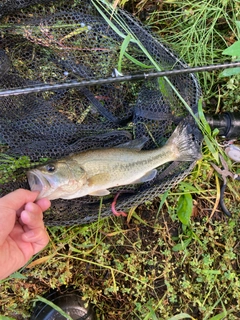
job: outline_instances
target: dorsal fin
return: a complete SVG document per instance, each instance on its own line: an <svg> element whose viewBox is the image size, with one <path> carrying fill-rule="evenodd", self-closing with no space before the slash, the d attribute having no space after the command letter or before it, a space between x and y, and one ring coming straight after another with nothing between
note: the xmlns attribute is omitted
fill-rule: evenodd
<svg viewBox="0 0 240 320"><path fill-rule="evenodd" d="M143 148L144 144L148 141L148 137L144 136L140 137L142 138L138 138L127 142L116 146L113 148L127 148L132 149L138 151L139 151Z"/></svg>

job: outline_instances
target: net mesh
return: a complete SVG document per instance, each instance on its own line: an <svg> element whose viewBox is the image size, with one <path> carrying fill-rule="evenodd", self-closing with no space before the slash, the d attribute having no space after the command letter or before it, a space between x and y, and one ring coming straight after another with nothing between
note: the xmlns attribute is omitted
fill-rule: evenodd
<svg viewBox="0 0 240 320"><path fill-rule="evenodd" d="M32 162L37 162L44 158L57 159L70 154L93 148L111 147L145 135L149 138L143 149L152 149L163 145L180 121L193 122L191 118L172 87L173 84L195 114L201 91L198 83L193 73L168 77L172 85L165 79L135 81L98 85L80 88L55 90L21 95L1 97L0 126L0 140L2 152L16 157L29 156ZM124 39L130 33L138 38L153 60L164 70L185 68L186 64L182 61L154 34L126 11L118 9L115 15L101 7L104 17L90 0L74 1L55 1L7 0L1 2L0 41L0 89L32 87L46 83L52 84L111 77L113 72L118 66ZM155 179L141 185L127 186L127 192L121 193L117 203L117 209L125 210L158 196L181 181L192 169L195 163L183 162L173 162L161 166ZM99 217L100 197L87 196L71 200L53 200L51 208L44 215L46 225L68 225L90 223ZM127 46L126 53L121 60L121 72L126 75L155 70L151 61L136 42L132 41ZM2 172L1 196L20 187L29 188L26 176L26 168L20 168L15 173L14 179L5 179ZM101 218L110 215L112 198L106 196L101 203ZM126 187L110 189L113 196L120 190L126 191Z"/></svg>

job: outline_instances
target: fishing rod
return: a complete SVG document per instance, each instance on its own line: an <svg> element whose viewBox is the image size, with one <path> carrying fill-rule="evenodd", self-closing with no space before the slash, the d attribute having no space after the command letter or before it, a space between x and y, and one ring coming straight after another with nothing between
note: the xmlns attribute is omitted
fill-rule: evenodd
<svg viewBox="0 0 240 320"><path fill-rule="evenodd" d="M238 62L233 62L214 65L210 65L194 67L189 67L181 69L176 69L163 71L149 72L137 74L125 75L119 75L111 77L95 79L88 80L84 80L80 82L76 81L62 83L50 84L43 84L35 85L31 87L11 89L5 90L0 90L0 97L19 95L33 93L56 90L61 89L65 89L97 85L118 83L124 81L134 81L139 80L150 79L159 77L163 77L181 74L194 73L206 71L208 72L210 71L227 68L240 67L240 61Z"/></svg>
<svg viewBox="0 0 240 320"><path fill-rule="evenodd" d="M48 84L36 85L32 87L21 88L4 90L0 90L0 97L12 96L33 93L35 93L60 89L64 89L90 86L104 84L112 83L116 83L124 81L130 81L147 79L166 76L199 72L207 71L208 72L214 70L237 67L240 67L240 60L239 62L235 62L213 65L201 66L182 69L176 69L164 71L151 72L147 73L140 74L126 75L122 75L114 77L103 78L88 80L84 80L80 82L76 81L72 82L53 84ZM210 126L212 130L216 128L219 130L219 135L229 139L234 138L240 137L240 113L235 113L227 112L222 114L216 115L206 115L206 119Z"/></svg>

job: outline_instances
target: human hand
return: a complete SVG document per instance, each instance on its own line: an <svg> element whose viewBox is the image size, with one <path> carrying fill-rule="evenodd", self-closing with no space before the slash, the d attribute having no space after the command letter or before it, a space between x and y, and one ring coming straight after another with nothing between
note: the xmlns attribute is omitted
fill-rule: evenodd
<svg viewBox="0 0 240 320"><path fill-rule="evenodd" d="M35 254L44 248L48 244L49 238L43 222L43 216L42 212L48 209L51 204L49 200L45 198L39 200L34 203L39 193L23 189L19 189L1 198L0 199L0 279L3 279L23 266Z"/></svg>

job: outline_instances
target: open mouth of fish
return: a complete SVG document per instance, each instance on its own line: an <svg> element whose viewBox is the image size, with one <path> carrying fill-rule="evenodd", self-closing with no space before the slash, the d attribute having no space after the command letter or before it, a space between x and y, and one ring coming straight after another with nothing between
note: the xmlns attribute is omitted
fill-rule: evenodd
<svg viewBox="0 0 240 320"><path fill-rule="evenodd" d="M31 191L38 191L39 193L38 198L40 198L45 191L49 190L51 187L47 179L44 178L41 173L37 170L32 170L32 171L27 173L28 182L30 186Z"/></svg>

